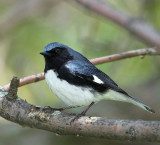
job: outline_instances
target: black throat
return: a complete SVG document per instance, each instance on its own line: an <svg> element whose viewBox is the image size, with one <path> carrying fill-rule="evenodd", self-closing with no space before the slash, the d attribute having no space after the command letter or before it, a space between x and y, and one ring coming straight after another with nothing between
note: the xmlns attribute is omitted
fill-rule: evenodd
<svg viewBox="0 0 160 145"><path fill-rule="evenodd" d="M61 57L49 57L51 58L45 57L45 68L44 70L45 74L48 70L52 70L57 71L64 65L69 61L73 59L73 57L68 55L69 56Z"/></svg>

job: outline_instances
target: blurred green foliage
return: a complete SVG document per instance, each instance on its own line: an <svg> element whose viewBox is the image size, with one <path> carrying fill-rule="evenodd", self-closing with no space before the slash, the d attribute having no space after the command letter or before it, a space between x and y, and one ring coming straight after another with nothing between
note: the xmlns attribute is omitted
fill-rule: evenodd
<svg viewBox="0 0 160 145"><path fill-rule="evenodd" d="M0 73L1 77L0 84L3 85L9 82L13 76L23 77L41 72L44 70L44 58L39 54L48 43L55 42L57 41L67 45L86 56L89 59L125 51L135 49L146 48L148 47L126 31L117 25L91 12L87 11L77 4L69 2L54 0L39 1L35 0L36 4L42 3L45 8L46 4L51 5L45 9L39 8L40 13L36 14L37 9L35 9L35 13L32 13L25 17L25 11L22 11L16 15L12 15L16 18L13 24L8 17L13 13L12 8L19 5L19 3L23 4L23 0L15 0L11 1L7 0L0 0L0 32L4 31L0 35ZM158 105L157 101L160 101L159 96L160 92L159 87L159 79L160 75L158 71L160 66L160 62L158 56L154 57L145 56L142 60L138 57L100 65L97 67L106 73L122 87L130 93L154 108L158 113ZM0 122L0 129L2 126L4 133L0 132L0 144L14 145L34 143L40 145L44 144L48 145L53 144L79 144L77 142L91 144L104 144L109 143L120 144L117 142L108 142L103 140L99 140L70 137L58 137L50 133L42 131L25 128L25 129L1 119ZM132 1L124 0L119 1L105 0L108 2L114 7L130 15L144 19L149 23L158 29L160 29L160 15L159 11L160 7L160 1L156 0L136 0ZM89 113L90 115L105 116L111 118L144 119L148 120L159 119L157 115L152 115L132 105L109 101L104 101L94 106ZM61 107L65 105L58 98L53 95L46 85L45 81L41 81L41 82L25 86L19 89L19 96L32 104L44 106ZM79 112L83 109L76 109L74 110L70 110L70 112ZM5 28L10 24L12 25L9 28ZM33 139L33 138L38 136L37 140ZM16 19L22 16L22 19ZM127 142L126 144L133 144ZM27 140L28 137L31 141ZM44 139L44 142L40 141Z"/></svg>

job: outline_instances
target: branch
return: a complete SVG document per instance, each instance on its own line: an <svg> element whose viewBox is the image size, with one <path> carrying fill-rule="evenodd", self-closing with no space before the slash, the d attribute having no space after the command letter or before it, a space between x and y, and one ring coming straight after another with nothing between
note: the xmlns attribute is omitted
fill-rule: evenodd
<svg viewBox="0 0 160 145"><path fill-rule="evenodd" d="M115 23L119 25L127 30L132 34L139 38L144 42L149 45L158 47L160 50L160 33L155 29L149 25L145 22L139 19L131 17L113 8L106 2L105 3L100 0L73 0L80 4L85 8L90 11L92 11L108 19L109 19Z"/></svg>
<svg viewBox="0 0 160 145"><path fill-rule="evenodd" d="M160 51L159 51L155 48L148 48L146 49L141 49L128 51L124 52L111 55L97 58L89 60L92 62L92 63L96 65L109 62L114 61L116 61L122 59L134 57L138 56L142 56L144 57L146 55L160 55ZM19 87L32 83L37 82L43 80L44 80L44 73L39 73L39 74L28 76L20 79L19 86ZM10 85L10 83L3 86L3 89L7 91L9 89Z"/></svg>
<svg viewBox="0 0 160 145"><path fill-rule="evenodd" d="M89 60L94 64L95 64L95 65L104 63L108 62L117 61L123 59L129 58L137 56L141 56L142 59L145 55L160 55L160 51L156 50L158 49L152 48L148 48L144 49L141 49L128 51L124 52L111 55L97 58Z"/></svg>
<svg viewBox="0 0 160 145"><path fill-rule="evenodd" d="M44 108L32 105L23 100L19 98L13 101L14 100L7 99L4 91L4 95L1 95L0 100L0 115L4 118L10 121L20 124L20 125L50 131L62 135L70 135L101 138L113 140L141 141L156 142L160 142L160 121L144 121L140 120L136 121L126 120L119 120L109 119L98 117L90 117L86 116L79 119L71 123L71 120L76 116L56 111L46 111ZM15 86L11 85L11 90L13 90L12 94L16 95L13 98L17 97ZM10 83L13 84L16 79L14 77ZM3 91L0 91L0 94L3 94ZM11 98L10 94L7 96Z"/></svg>

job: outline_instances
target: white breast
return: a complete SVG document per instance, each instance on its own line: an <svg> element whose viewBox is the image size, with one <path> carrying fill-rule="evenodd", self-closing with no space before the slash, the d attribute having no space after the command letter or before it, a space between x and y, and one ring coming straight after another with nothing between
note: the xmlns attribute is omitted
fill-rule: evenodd
<svg viewBox="0 0 160 145"><path fill-rule="evenodd" d="M65 103L72 106L76 106L78 105L80 106L85 105L89 105L92 101L96 102L102 99L100 94L94 92L93 89L84 87L81 87L69 84L67 81L59 79L57 76L57 73L52 70L48 70L45 74L45 79L49 87L54 94L58 97Z"/></svg>

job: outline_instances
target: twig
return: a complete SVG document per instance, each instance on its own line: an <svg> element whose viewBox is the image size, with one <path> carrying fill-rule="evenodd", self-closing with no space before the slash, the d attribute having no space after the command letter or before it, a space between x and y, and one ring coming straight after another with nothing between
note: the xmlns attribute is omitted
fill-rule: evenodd
<svg viewBox="0 0 160 145"><path fill-rule="evenodd" d="M25 77L20 79L19 86L17 87L19 87L29 84L34 83L39 81L44 80L44 72L37 74ZM10 87L10 83L8 84L7 84L3 86L3 90L8 91Z"/></svg>
<svg viewBox="0 0 160 145"><path fill-rule="evenodd" d="M121 26L127 30L132 34L133 34L138 37L144 42L149 45L158 47L160 50L160 33L158 33L158 31L149 25L145 22L139 19L131 17L113 8L108 4L110 3L105 2L105 3L100 0L74 0L77 2L83 6L83 7L100 15L108 19L109 19L115 23Z"/></svg>
<svg viewBox="0 0 160 145"><path fill-rule="evenodd" d="M160 55L160 51L156 50L158 49L152 48L149 48L145 49L141 49L128 51L121 53L111 55L97 58L89 60L94 64L97 65L97 64L108 63L106 62L116 61L122 59L129 58L137 56L154 55ZM27 84L33 83L39 81L44 80L44 73L39 73L39 74L28 76L20 79L19 87L23 86ZM8 90L10 86L10 84L7 84L3 86L4 90Z"/></svg>
<svg viewBox="0 0 160 145"><path fill-rule="evenodd" d="M124 52L111 55L98 58L93 59L89 60L94 64L95 64L95 65L104 63L109 62L116 61L122 59L124 59L137 56L142 56L144 57L146 55L160 55L160 51L156 50L158 49L152 48L147 48L145 49L141 49L128 51Z"/></svg>
<svg viewBox="0 0 160 145"><path fill-rule="evenodd" d="M10 100L15 100L17 98L17 94L19 82L19 79L17 77L13 77L12 81L11 79L11 84L7 95L6 98Z"/></svg>
<svg viewBox="0 0 160 145"><path fill-rule="evenodd" d="M90 117L86 116L74 121L74 122L70 124L70 122L75 116L76 115L71 115L57 111L51 112L46 112L42 109L44 108L39 107L29 104L25 101L21 100L20 98L13 101L6 99L6 97L0 97L0 116L1 116L6 119L19 124L23 126L28 126L28 127L40 129L49 131L62 135L70 135L101 138L113 140L133 141L160 142L160 122L158 121L144 121L140 120L136 121L128 120L117 120L98 117Z"/></svg>

